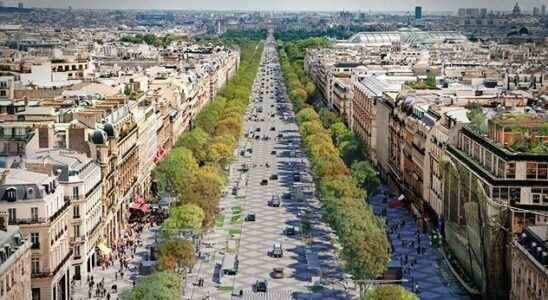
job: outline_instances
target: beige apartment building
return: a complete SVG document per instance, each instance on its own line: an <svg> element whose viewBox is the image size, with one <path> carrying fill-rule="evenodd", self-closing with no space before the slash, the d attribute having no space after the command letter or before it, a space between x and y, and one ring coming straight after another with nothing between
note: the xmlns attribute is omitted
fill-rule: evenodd
<svg viewBox="0 0 548 300"><path fill-rule="evenodd" d="M27 299L31 299L31 250L30 252L31 244L28 239L23 239L18 226L8 225L8 217L6 213L0 213L0 299L12 300Z"/></svg>
<svg viewBox="0 0 548 300"><path fill-rule="evenodd" d="M31 262L30 266L31 278L31 296L33 300L41 299L66 300L70 298L70 260L72 256L72 250L70 246L71 226L71 201L64 198L64 189L60 186L56 175L39 173L21 169L0 169L2 175L0 185L0 211L7 212L9 225L19 225L23 238L31 240Z"/></svg>

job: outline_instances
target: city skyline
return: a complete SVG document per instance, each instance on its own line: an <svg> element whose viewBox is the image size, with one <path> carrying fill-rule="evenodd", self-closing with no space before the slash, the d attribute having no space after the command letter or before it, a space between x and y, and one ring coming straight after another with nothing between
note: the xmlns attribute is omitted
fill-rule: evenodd
<svg viewBox="0 0 548 300"><path fill-rule="evenodd" d="M402 0L393 0L388 7L385 1L377 0L367 1L345 0L336 1L330 0L303 0L299 1L281 0L276 1L272 0L263 1L237 0L222 2L211 0L185 0L181 1L171 0L161 0L152 2L147 0L138 0L134 1L124 0L113 2L104 0L91 1L77 0L68 1L62 0L27 1L2 1L6 6L15 5L20 2L27 7L48 8L66 8L71 7L75 9L162 9L185 10L250 10L311 11L339 11L343 10L356 11L410 11L416 6L423 6L425 11L454 11L460 8L486 8L492 10L510 11L515 4L516 0L499 0L495 2L487 0L466 0L457 2L446 0L435 1L431 0L412 1ZM528 10L548 4L543 0L529 0L525 1L517 1L522 9Z"/></svg>

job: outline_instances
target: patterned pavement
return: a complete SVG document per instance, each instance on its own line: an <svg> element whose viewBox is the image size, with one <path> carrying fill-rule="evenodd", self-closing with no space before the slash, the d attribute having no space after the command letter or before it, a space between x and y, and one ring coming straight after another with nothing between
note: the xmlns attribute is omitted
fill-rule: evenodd
<svg viewBox="0 0 548 300"><path fill-rule="evenodd" d="M139 266L141 261L145 261L149 258L150 249L156 242L156 237L159 227L155 226L143 231L139 236L139 240L142 240L142 245L137 248L134 258L129 261L128 265L128 269L124 271L124 277L117 276L116 274L120 269L120 265L117 259L112 266L105 269L98 267L94 268L90 275L92 275L96 283L104 279L104 284L107 290L110 295L110 299L117 299L120 292L133 286L133 281L139 277ZM86 277L80 282L76 283L72 289L72 299L76 300L85 299L107 299L107 297L96 297L93 291L92 296L93 297L89 298L89 288L86 282ZM111 289L112 285L117 285L117 292Z"/></svg>
<svg viewBox="0 0 548 300"><path fill-rule="evenodd" d="M331 230L320 222L319 203L313 199L313 185L304 194L304 198L300 201L294 198L284 198L283 194L288 194L294 185L293 173L298 170L302 174L309 173L309 163L300 150L300 139L297 126L294 121L283 120L281 110L291 114L291 104L278 110L273 94L274 86L278 86L283 92L283 97L287 99L281 76L272 70L280 68L275 58L276 52L274 46L264 48L268 59L273 61L268 67L263 67L256 80L253 97L263 101L252 101L247 114L249 118L244 125L244 133L260 128L260 139L241 137L237 158L230 169L226 192L220 203L224 216L224 222L219 222L217 227L205 237L205 246L201 251L203 257L194 269L186 284L186 299L235 299L351 299L349 295L338 282L344 277L335 257L329 238ZM300 226L300 219L296 214L300 211L307 211L312 225L312 238L306 242L300 235L292 236L285 235L284 231L287 226ZM308 269L305 254L306 249L316 253L320 259L320 266L324 273L321 279L322 288L313 287L312 277ZM228 253L237 254L239 262L237 275L233 276L229 275L219 276L223 256ZM254 282L259 279L266 279L268 283L268 293L257 293L253 291ZM269 253L274 242L281 242L284 252L283 258L273 258ZM274 279L271 275L274 267L283 267L285 275L283 279ZM268 206L273 194L283 198L280 208ZM247 222L243 220L248 212L256 213L256 222ZM253 167L247 172L242 172L241 167L244 163ZM246 157L239 154L241 150L253 149ZM198 287L196 283L200 278L204 280L204 287ZM270 179L272 174L278 174L278 180ZM236 195L232 193L234 187L240 187ZM260 184L263 179L269 180L267 185ZM262 107L263 113L257 113L257 107ZM270 136L269 140L261 139L265 135ZM253 117L254 113L259 116L256 121ZM276 112L275 118L270 116ZM276 138L281 133L282 137Z"/></svg>
<svg viewBox="0 0 548 300"><path fill-rule="evenodd" d="M420 233L417 240L417 227L416 220L406 208L388 208L386 217L387 229L392 242L393 252L391 258L390 266L399 267L405 265L405 257L407 256L409 272L404 272L403 278L409 280L402 285L409 290L414 290L414 285L418 284L419 290L413 291L425 300L444 300L471 299L453 276L446 266L438 249L431 247L429 235ZM381 194L378 194L373 196L369 197L369 202L374 208L376 214L380 215L382 209L388 207L385 201L386 197ZM390 226L401 224L399 230L395 230L390 234ZM418 243L425 251L418 254L417 247Z"/></svg>

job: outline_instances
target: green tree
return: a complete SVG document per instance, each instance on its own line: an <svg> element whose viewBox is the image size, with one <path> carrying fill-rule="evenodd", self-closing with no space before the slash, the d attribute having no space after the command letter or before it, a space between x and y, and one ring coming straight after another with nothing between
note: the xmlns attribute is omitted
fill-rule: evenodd
<svg viewBox="0 0 548 300"><path fill-rule="evenodd" d="M197 231L201 229L203 222L205 217L203 209L198 206L194 204L182 204L184 205L173 207L170 211L170 215L168 219L163 223L162 227L162 231L165 235L169 236L169 235L177 232L178 230L189 229Z"/></svg>
<svg viewBox="0 0 548 300"><path fill-rule="evenodd" d="M358 161L365 160L366 156L364 156L364 146L361 142L357 137L353 135L349 135L349 139L345 139L339 144L339 148L343 159L346 164L352 166L353 162Z"/></svg>
<svg viewBox="0 0 548 300"><path fill-rule="evenodd" d="M403 287L398 285L381 285L372 288L367 291L365 296L360 299L365 300L419 300L419 297L415 294L407 290Z"/></svg>
<svg viewBox="0 0 548 300"><path fill-rule="evenodd" d="M326 108L321 108L319 112L319 114L323 127L328 128L329 128L333 125L339 122L341 122L341 120L335 112L333 112Z"/></svg>
<svg viewBox="0 0 548 300"><path fill-rule="evenodd" d="M224 182L223 178L218 170L214 167L206 165L193 174L190 182L180 194L183 203L190 203L199 206L204 212L204 216L203 227L207 227L212 224L219 210L218 205Z"/></svg>
<svg viewBox="0 0 548 300"><path fill-rule="evenodd" d="M436 77L434 73L432 72L428 72L426 81L426 85L431 89L436 89L437 86L436 81Z"/></svg>
<svg viewBox="0 0 548 300"><path fill-rule="evenodd" d="M195 264L196 259L191 241L175 239L165 239L160 243L158 251L158 269L171 272L183 273Z"/></svg>
<svg viewBox="0 0 548 300"><path fill-rule="evenodd" d="M371 193L371 192L375 191L380 184L380 180L376 170L374 169L368 161L356 161L352 164L351 169L352 177L357 181L360 186L364 188Z"/></svg>
<svg viewBox="0 0 548 300"><path fill-rule="evenodd" d="M137 280L136 286L132 289L125 290L120 295L120 300L138 300L149 299L168 300L180 298L183 292L182 281L179 274L168 272L158 272L151 275L143 277Z"/></svg>
<svg viewBox="0 0 548 300"><path fill-rule="evenodd" d="M320 121L319 116L314 110L313 108L307 108L299 111L296 115L296 119L299 125L305 122L316 121Z"/></svg>
<svg viewBox="0 0 548 300"><path fill-rule="evenodd" d="M195 158L200 162L204 162L206 158L205 155L206 154L205 150L208 144L209 134L201 128L198 127L186 133L176 142L175 147L184 147L192 151Z"/></svg>
<svg viewBox="0 0 548 300"><path fill-rule="evenodd" d="M182 147L174 148L170 153L154 170L154 176L158 181L161 191L176 192L182 188L188 181L188 177L198 169L198 164L194 158L190 150Z"/></svg>
<svg viewBox="0 0 548 300"><path fill-rule="evenodd" d="M475 102L467 105L465 106L468 110L467 115L467 117L470 121L471 126L479 132L483 134L487 133L487 119L480 104Z"/></svg>
<svg viewBox="0 0 548 300"><path fill-rule="evenodd" d="M347 140L351 137L351 133L350 131L344 123L340 122L337 122L332 124L330 129L331 133L331 136L335 144L335 145L340 146L343 141Z"/></svg>

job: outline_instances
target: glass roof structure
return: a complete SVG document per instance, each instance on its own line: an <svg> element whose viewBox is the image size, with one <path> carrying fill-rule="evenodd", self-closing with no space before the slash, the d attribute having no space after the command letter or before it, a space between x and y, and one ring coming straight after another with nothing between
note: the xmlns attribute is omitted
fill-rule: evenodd
<svg viewBox="0 0 548 300"><path fill-rule="evenodd" d="M421 45L445 42L448 41L455 41L460 42L468 40L463 34L455 31L434 31L430 32L422 31L394 31L392 32L361 32L353 35L347 40L341 42L347 44L358 44L374 46L375 45L388 45L400 42L406 44L417 45Z"/></svg>

